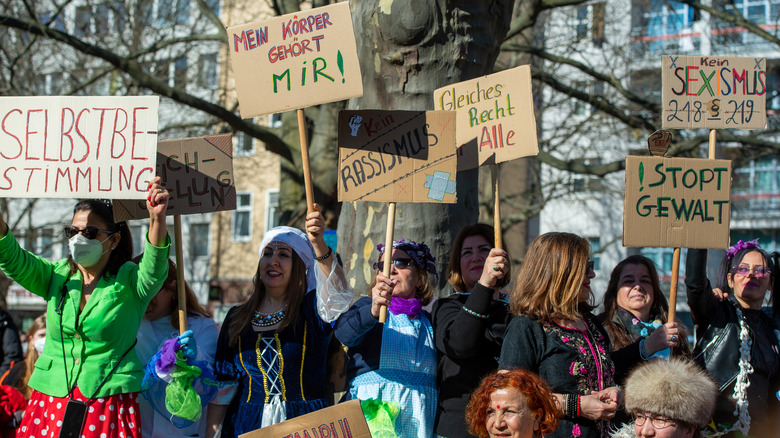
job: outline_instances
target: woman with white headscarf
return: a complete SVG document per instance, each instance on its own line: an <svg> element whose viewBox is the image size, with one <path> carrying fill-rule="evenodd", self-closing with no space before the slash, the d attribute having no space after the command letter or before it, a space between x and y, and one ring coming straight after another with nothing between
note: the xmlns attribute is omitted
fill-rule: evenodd
<svg viewBox="0 0 780 438"><path fill-rule="evenodd" d="M229 404L224 408L210 409L207 436L213 436L222 421L222 437L233 437L326 407L326 370L327 350L332 330L330 323L349 307L353 294L332 251L323 241L324 223L319 208L315 203L315 211L306 216L306 234L292 227L277 227L267 232L260 246L259 261L254 281L254 292L247 302L230 310L222 326L217 347L215 370L221 388L220 400Z"/></svg>

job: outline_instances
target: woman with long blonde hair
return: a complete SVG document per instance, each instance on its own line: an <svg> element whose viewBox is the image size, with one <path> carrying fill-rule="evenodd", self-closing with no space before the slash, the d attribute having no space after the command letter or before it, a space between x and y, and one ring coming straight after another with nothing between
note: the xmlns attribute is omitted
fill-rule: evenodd
<svg viewBox="0 0 780 438"><path fill-rule="evenodd" d="M596 317L592 314L590 280L595 277L593 262L588 259L590 250L588 241L572 233L553 232L541 235L531 243L511 294L510 310L515 316L510 323L505 334L499 365L505 369L520 368L537 373L546 381L554 393L562 418L556 430L549 437L605 437L609 433L610 423L622 401L622 392L614 383L615 366L611 357L609 338Z"/></svg>

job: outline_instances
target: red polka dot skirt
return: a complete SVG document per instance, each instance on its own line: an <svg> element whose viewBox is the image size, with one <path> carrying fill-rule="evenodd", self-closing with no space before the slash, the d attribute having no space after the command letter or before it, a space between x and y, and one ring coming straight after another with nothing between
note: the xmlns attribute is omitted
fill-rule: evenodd
<svg viewBox="0 0 780 438"><path fill-rule="evenodd" d="M82 431L82 438L141 438L141 431L137 393L124 393L96 399L88 406L86 419ZM59 398L46 395L34 390L28 404L21 424L17 430L17 438L55 438L59 436L62 420L68 400L67 397ZM78 388L74 388L72 398L85 402L89 399L83 395Z"/></svg>

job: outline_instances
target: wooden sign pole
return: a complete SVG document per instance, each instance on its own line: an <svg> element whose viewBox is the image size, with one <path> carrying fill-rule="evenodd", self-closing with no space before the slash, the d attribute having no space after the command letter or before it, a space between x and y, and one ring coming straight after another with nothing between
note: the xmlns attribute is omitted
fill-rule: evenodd
<svg viewBox="0 0 780 438"><path fill-rule="evenodd" d="M393 241L394 227L396 207L396 202L388 202L388 213L385 244L385 251L383 257L384 264L383 269L383 275L388 278L390 278L392 265ZM381 306L379 312L379 317L378 319L379 323L385 323L387 315L387 306Z"/></svg>
<svg viewBox="0 0 780 438"><path fill-rule="evenodd" d="M307 212L310 213L314 211L313 207L314 201L313 185L311 177L309 157L305 121L304 111L302 108L297 110L301 154L307 205Z"/></svg>
<svg viewBox="0 0 780 438"><path fill-rule="evenodd" d="M180 334L184 333L187 329L187 309L184 274L183 263L182 234L181 215L174 215L175 250L176 251L177 279L178 310L179 320L179 326Z"/></svg>
<svg viewBox="0 0 780 438"><path fill-rule="evenodd" d="M494 200L494 247L498 249L502 249L501 217L500 212L499 180L499 164L495 164L493 168Z"/></svg>

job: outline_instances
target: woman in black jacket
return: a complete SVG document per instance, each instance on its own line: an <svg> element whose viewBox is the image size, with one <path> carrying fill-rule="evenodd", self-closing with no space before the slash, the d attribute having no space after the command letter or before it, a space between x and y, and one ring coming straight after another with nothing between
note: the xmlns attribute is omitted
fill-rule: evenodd
<svg viewBox="0 0 780 438"><path fill-rule="evenodd" d="M748 242L740 241L729 249L720 266L718 285L723 292L734 298L720 300L714 295L706 274L706 250L689 249L686 263L687 275L685 280L689 304L697 335L694 353L696 360L706 368L718 385L720 391L713 419L718 431L733 436L738 431L747 436L764 437L776 437L780 428L780 403L776 394L780 387L780 334L773 319L761 310L768 290L772 290L773 303L780 288L778 269L778 253L768 255L755 240Z"/></svg>
<svg viewBox="0 0 780 438"><path fill-rule="evenodd" d="M437 382L440 389L434 430L437 435L449 438L472 437L467 431L465 411L471 392L478 387L483 376L497 368L504 333L509 317L507 296L499 290L510 280L510 267L508 254L504 250L493 248L494 228L485 224L473 224L462 228L455 238L448 267L448 280L455 292L448 297L437 300L433 308L433 324L436 347L439 352Z"/></svg>

